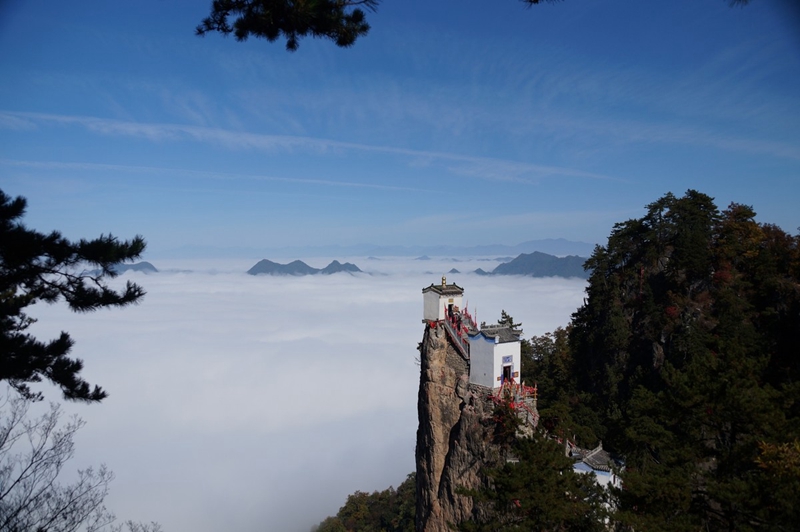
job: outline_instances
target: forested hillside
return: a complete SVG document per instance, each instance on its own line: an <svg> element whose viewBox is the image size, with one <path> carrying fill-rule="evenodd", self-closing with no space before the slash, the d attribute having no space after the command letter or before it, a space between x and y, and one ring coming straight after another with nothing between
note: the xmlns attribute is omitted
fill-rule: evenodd
<svg viewBox="0 0 800 532"><path fill-rule="evenodd" d="M523 343L523 379L538 382L542 433L533 439L546 442L536 451L529 442L516 442L521 464L485 472L494 487L474 494L477 501L491 502L484 523L460 524L462 530L588 530L594 527L575 517L592 513L604 521L604 510L596 505L599 495L567 474L552 475L554 470L566 470L558 458L547 468L541 457L558 456L558 448L547 449L547 437L573 438L583 447L592 447L602 440L604 448L625 463L620 472L623 487L610 494L616 501L608 518L614 529L645 531L796 530L800 517L800 239L775 226L757 222L752 208L734 203L721 212L709 196L690 190L680 199L670 193L648 206L646 216L615 225L606 246L598 246L586 266L592 270L585 300L568 326ZM542 507L540 486L562 483L548 491L572 495ZM342 530L381 530L354 526ZM526 459L539 467L522 466ZM535 519L547 510L547 520Z"/></svg>
<svg viewBox="0 0 800 532"><path fill-rule="evenodd" d="M615 225L606 247L598 247L586 266L593 268L585 304L575 313L570 327L543 338L534 338L534 375L541 383L543 412L554 430L602 439L605 447L624 457L626 464L616 521L637 530L794 530L800 514L800 264L799 240L775 226L756 222L752 208L735 204L720 212L710 197L692 190L680 199L670 194L649 205L645 217Z"/></svg>
<svg viewBox="0 0 800 532"><path fill-rule="evenodd" d="M391 487L381 492L375 492L371 494L359 491L349 496L346 502L335 516L328 517L313 530L317 532L379 532L411 532L415 530L414 524L415 506L415 476L412 472L396 489Z"/></svg>

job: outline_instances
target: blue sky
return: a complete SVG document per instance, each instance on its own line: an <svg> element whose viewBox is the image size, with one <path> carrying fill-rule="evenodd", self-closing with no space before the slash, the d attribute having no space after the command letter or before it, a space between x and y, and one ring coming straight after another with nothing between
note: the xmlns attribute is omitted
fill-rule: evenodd
<svg viewBox="0 0 800 532"><path fill-rule="evenodd" d="M755 0L746 8L730 8L725 0L571 0L527 8L515 0L386 0L369 18L373 31L347 50L325 41L303 39L297 52L288 54L281 43L194 35L194 28L208 12L210 0L76 1L0 0L0 189L29 198L28 225L40 230L60 229L70 238L144 235L150 244L146 257L162 269L186 269L180 255L194 248L229 257L228 247L249 255L214 274L173 272L137 279L149 292L142 306L77 316L61 305L36 307L34 333L48 339L65 329L74 335L87 379L107 387L112 394L101 408L75 407L89 423L77 444L76 466L104 462L118 474L107 502L123 518L160 521L167 530L305 530L342 505L348 493L397 485L412 468L418 372L413 360L420 335L421 288L437 280L450 262L399 261L389 275L305 279L253 278L242 273L273 247L337 244L461 245L508 244L549 237L603 243L615 222L642 215L644 206L666 193L697 189L715 197L720 208L732 201L753 205L762 220L796 233L800 221L800 17L788 0ZM564 324L583 297L582 281L463 277L471 302L489 322L506 308L534 335ZM321 399L296 394L286 376L287 353L311 357L310 389L323 391ZM263 408L277 396L294 410ZM387 268L388 261L358 261L359 267ZM389 321L375 306L394 309Z"/></svg>
<svg viewBox="0 0 800 532"><path fill-rule="evenodd" d="M800 223L800 19L788 0L753 0L750 6L732 8L723 0L684 0L653 2L572 0L527 8L517 1L386 0L369 19L373 30L349 50L323 40L304 39L296 53L285 52L283 43L194 35L194 28L207 13L211 1L69 2L5 0L0 6L0 188L29 199L28 225L41 230L59 229L72 239L110 232L123 238L142 233L150 243L146 258L173 255L186 247L270 249L279 246L337 244L512 244L546 237L603 243L615 222L642 215L644 206L669 191L679 194L692 187L715 197L720 208L733 201L754 206L760 219L795 233Z"/></svg>

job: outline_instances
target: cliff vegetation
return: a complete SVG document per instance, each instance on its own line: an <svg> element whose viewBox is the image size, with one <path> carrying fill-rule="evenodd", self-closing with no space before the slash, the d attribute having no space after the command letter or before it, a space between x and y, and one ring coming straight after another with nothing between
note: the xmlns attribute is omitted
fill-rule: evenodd
<svg viewBox="0 0 800 532"><path fill-rule="evenodd" d="M466 383L463 366L446 340L428 327L422 344L416 487L416 530L505 530L772 531L795 530L800 517L800 236L793 236L774 225L757 222L752 208L736 203L720 211L711 197L690 189L682 198L668 194L648 206L645 216L616 224L606 245L597 247L585 267L590 271L586 299L567 326L523 343L523 378L538 381L540 428L522 439L503 411L489 409ZM587 448L599 443L617 459L622 488L599 490L571 468L571 462L556 441L572 440ZM345 528L341 530L382 530L382 528Z"/></svg>

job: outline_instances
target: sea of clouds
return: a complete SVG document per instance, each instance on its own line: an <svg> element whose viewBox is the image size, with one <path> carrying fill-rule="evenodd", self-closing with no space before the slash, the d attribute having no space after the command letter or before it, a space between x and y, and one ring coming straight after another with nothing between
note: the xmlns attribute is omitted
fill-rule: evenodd
<svg viewBox="0 0 800 532"><path fill-rule="evenodd" d="M415 432L417 427L418 345L423 335L421 288L441 281L443 272L494 268L498 261L388 258L335 258L356 263L365 274L297 277L250 276L244 273L256 260L193 261L150 261L161 271L157 274L127 273L114 283L132 279L148 291L140 306L81 314L70 313L63 305L36 305L29 313L39 320L31 329L39 338L53 338L64 329L77 341L73 354L85 361L84 378L105 388L111 395L99 405L68 404L65 409L88 421L76 439L77 453L68 470L104 463L117 474L106 503L122 519L160 522L166 532L265 531L305 532L328 515L335 514L350 493L396 487L414 467ZM480 276L463 272L446 277L464 288L466 302L479 321L495 322L503 308L522 324L527 338L565 325L583 300L586 281L578 279ZM40 386L48 400L60 398L53 386ZM324 267L329 260L306 260L313 267Z"/></svg>

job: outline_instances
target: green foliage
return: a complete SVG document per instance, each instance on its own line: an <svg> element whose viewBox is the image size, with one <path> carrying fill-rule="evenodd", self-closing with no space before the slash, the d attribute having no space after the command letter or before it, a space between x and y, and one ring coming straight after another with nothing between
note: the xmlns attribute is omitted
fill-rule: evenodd
<svg viewBox="0 0 800 532"><path fill-rule="evenodd" d="M503 327L508 327L514 330L521 330L522 326L522 323L515 323L513 317L508 314L505 310L501 310L501 318L497 321L498 325L505 326Z"/></svg>
<svg viewBox="0 0 800 532"><path fill-rule="evenodd" d="M650 205L645 217L615 225L606 247L598 247L588 263L593 269L586 304L575 313L569 335L577 397L588 400L590 410L599 413L605 446L626 457L625 489L619 492L618 521L639 530L729 530L792 529L798 516L797 476L772 474L762 449L783 449L800 438L800 399L798 383L800 376L800 240L774 226L758 224L751 208L735 204L720 213L709 196L690 190L681 199L669 194ZM557 368L544 368L557 383Z"/></svg>
<svg viewBox="0 0 800 532"><path fill-rule="evenodd" d="M584 305L575 312L570 326L522 343L523 379L539 385L540 426L561 437L576 437L581 446L592 446L602 437L604 448L624 457L623 488L604 493L587 475L576 474L561 447L540 433L520 438L519 420L511 407L501 404L494 412L493 444L520 461L483 470L488 484L479 490L461 492L474 497L480 519L455 525L462 531L516 530L769 531L796 530L800 517L800 236L791 236L774 225L757 223L752 208L734 203L720 212L710 197L691 189L681 198L668 194L648 206L644 217L616 224L606 246L598 246L587 264L592 271ZM504 312L500 321L513 319Z"/></svg>
<svg viewBox="0 0 800 532"><path fill-rule="evenodd" d="M536 383L539 391L539 411L542 426L549 432L573 439L585 447L593 447L605 433L599 417L591 405L591 397L578 389L576 376L577 370L569 342L571 327L563 328L558 327L554 332L532 337L523 350L523 377L528 384Z"/></svg>
<svg viewBox="0 0 800 532"><path fill-rule="evenodd" d="M359 491L349 495L345 504L335 516L327 518L316 527L316 532L415 532L415 516L416 494L415 473L411 473L396 490L392 487L383 491L370 494Z"/></svg>
<svg viewBox="0 0 800 532"><path fill-rule="evenodd" d="M69 241L55 231L45 234L26 228L20 221L25 212L26 202L23 197L11 198L0 190L0 381L6 381L25 397L33 399L41 398L29 389L28 384L46 379L60 387L66 400L101 401L107 393L97 386L92 389L79 375L83 365L81 360L68 357L74 341L64 332L55 340L43 342L25 332L34 321L24 312L27 307L38 302L55 303L63 298L71 309L78 312L87 312L106 307L120 307L139 302L146 292L139 286L130 282L119 292L107 286L106 279L115 277L114 265L140 257L146 244L140 236L122 243L110 235L91 240ZM89 274L82 272L87 265L99 268L99 273Z"/></svg>
<svg viewBox="0 0 800 532"><path fill-rule="evenodd" d="M506 404L501 403L495 410L493 419L496 425L495 443L519 461L507 462L498 468L488 468L483 470L488 482L482 489L461 491L463 495L470 495L478 509L479 519L459 523L456 529L466 532L485 532L507 530L547 531L605 531L606 506L607 493L594 481L594 477L573 471L573 461L564 455L564 446L536 431L529 437L521 437L517 430L520 422L515 412Z"/></svg>

